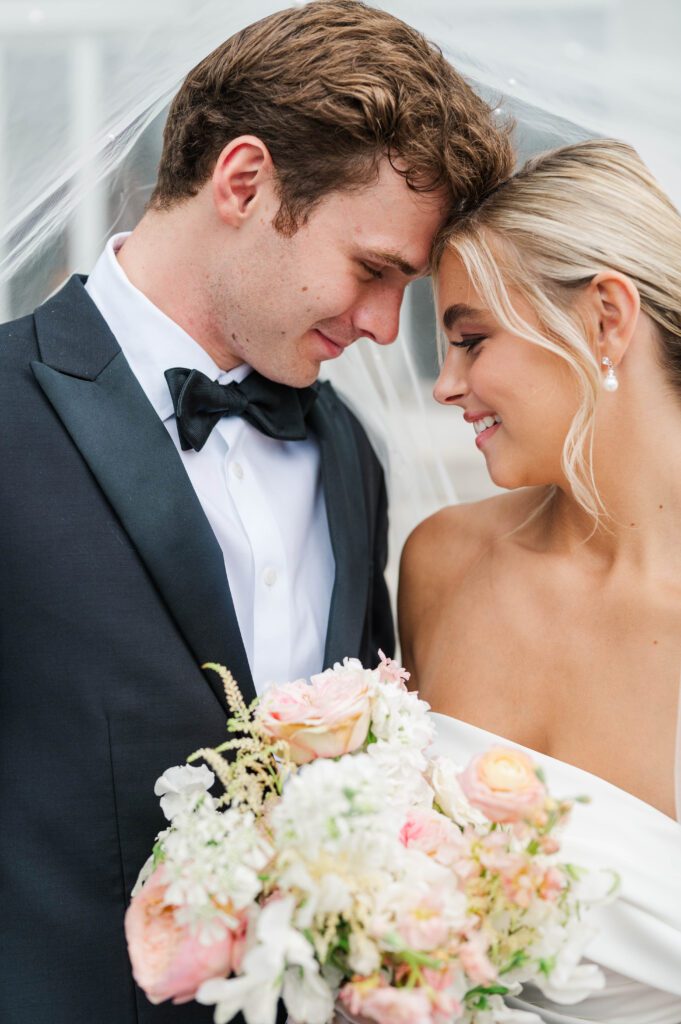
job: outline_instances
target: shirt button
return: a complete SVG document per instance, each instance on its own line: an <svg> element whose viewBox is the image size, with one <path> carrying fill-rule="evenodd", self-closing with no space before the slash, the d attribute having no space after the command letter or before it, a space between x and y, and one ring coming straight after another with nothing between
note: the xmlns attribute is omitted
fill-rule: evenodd
<svg viewBox="0 0 681 1024"><path fill-rule="evenodd" d="M271 587L276 583L277 579L277 573L275 569L270 567L264 571L263 576L263 580L266 586Z"/></svg>
<svg viewBox="0 0 681 1024"><path fill-rule="evenodd" d="M244 478L244 470L242 466L239 462L233 462L231 465L232 472L235 477L240 480Z"/></svg>

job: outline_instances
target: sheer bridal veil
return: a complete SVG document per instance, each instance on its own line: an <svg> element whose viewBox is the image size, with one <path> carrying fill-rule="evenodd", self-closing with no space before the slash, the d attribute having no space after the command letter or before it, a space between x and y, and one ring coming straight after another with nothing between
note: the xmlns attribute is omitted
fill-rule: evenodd
<svg viewBox="0 0 681 1024"><path fill-rule="evenodd" d="M13 0L0 6L0 320L28 313L74 271L89 272L108 234L134 226L153 185L165 107L186 72L205 54L240 27L290 3L231 0L118 0ZM550 147L594 135L618 136L634 144L676 203L681 205L681 68L677 53L681 35L681 6L671 0L495 0L377 0L379 5L421 29L494 105L502 117L510 113L517 122L516 141L521 158ZM430 395L436 368L434 320L428 282L418 282L405 301L398 344L385 348L360 343L326 371L366 424L387 467L392 509L390 578L394 585L397 556L407 534L417 522L442 505L492 492L481 461L455 411L438 409Z"/></svg>

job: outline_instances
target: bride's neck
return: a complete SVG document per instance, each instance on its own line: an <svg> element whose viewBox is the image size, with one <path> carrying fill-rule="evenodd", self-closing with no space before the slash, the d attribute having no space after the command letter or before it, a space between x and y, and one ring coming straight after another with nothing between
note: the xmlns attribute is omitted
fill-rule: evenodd
<svg viewBox="0 0 681 1024"><path fill-rule="evenodd" d="M595 529L593 521L573 498L568 488L560 488L541 519L544 538L552 548L569 550L597 560L606 568L626 565L643 573L681 580L681 397L667 388L667 394L633 395L621 415L598 423L595 435L593 466L598 492L607 513Z"/></svg>

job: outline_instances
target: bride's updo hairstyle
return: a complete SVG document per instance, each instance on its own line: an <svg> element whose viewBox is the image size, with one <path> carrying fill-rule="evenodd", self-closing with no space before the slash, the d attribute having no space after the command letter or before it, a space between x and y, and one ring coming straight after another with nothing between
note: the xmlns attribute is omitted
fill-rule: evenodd
<svg viewBox="0 0 681 1024"><path fill-rule="evenodd" d="M596 342L577 311L574 294L602 270L613 269L627 276L638 289L642 309L658 327L660 362L672 386L681 396L681 216L632 147L615 140L592 140L555 150L530 160L521 170L490 193L474 211L441 235L434 252L434 269L448 250L460 258L474 286L500 324L507 330L558 355L569 364L579 384L581 402L563 447L563 466L576 500L597 524L607 513L599 497L592 469L593 422L596 405L602 393L602 375ZM523 320L512 306L509 289L521 295L534 310L540 325L539 330Z"/></svg>

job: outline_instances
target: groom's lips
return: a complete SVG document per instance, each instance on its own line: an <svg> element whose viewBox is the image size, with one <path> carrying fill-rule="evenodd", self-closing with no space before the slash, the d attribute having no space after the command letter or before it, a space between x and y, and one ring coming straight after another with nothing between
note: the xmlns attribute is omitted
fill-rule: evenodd
<svg viewBox="0 0 681 1024"><path fill-rule="evenodd" d="M313 328L311 333L318 338L325 353L324 358L331 359L339 357L351 342L339 342L335 341L317 328Z"/></svg>

